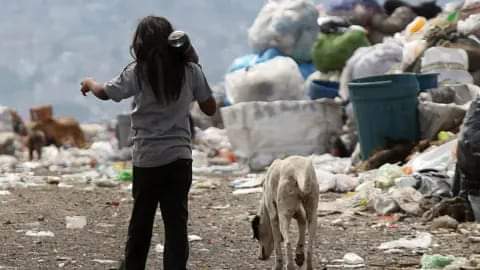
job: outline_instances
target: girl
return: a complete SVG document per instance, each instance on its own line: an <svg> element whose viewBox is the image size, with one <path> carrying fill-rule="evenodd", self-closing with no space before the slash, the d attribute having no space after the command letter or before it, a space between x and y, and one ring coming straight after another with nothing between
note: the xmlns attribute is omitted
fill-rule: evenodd
<svg viewBox="0 0 480 270"><path fill-rule="evenodd" d="M119 76L102 85L89 77L81 82L81 92L85 95L90 92L100 99L105 100L111 99L116 102L134 96L134 104L131 115L133 142L133 195L134 201L133 210L128 230L124 267L129 270L144 269L150 245L155 213L158 205L160 205L165 231L164 270L185 270L189 253L187 234L188 204L188 194L192 180L191 134L190 130L189 111L191 102L197 101L202 111L211 117L216 111L216 105L209 86L200 67L191 61L185 52L169 45L168 39L173 30L168 20L162 17L148 16L141 20L136 30L131 47L131 53L135 61L124 69Z"/></svg>

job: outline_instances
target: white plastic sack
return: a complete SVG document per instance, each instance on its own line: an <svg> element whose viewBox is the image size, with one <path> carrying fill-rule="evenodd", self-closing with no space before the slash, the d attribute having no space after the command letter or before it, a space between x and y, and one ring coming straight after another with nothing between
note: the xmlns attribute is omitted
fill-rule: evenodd
<svg viewBox="0 0 480 270"><path fill-rule="evenodd" d="M412 168L413 172L416 172L427 169L432 169L440 171L445 171L449 166L451 164L456 162L454 151L457 145L458 141L457 140L453 140L440 146L434 147L428 150L423 153L413 157L411 161L405 165Z"/></svg>
<svg viewBox="0 0 480 270"><path fill-rule="evenodd" d="M404 45L401 69L404 70L416 61L419 56L426 50L427 46L427 42L422 39L418 39L420 40L414 40L409 42Z"/></svg>
<svg viewBox="0 0 480 270"><path fill-rule="evenodd" d="M324 170L315 169L318 185L319 183L319 192L321 193L325 193L330 191L335 190L336 184L336 182L335 175L329 172L323 171Z"/></svg>
<svg viewBox="0 0 480 270"><path fill-rule="evenodd" d="M336 184L335 191L339 193L345 193L353 191L357 187L359 183L358 178L353 177L345 174L339 174L335 175Z"/></svg>
<svg viewBox="0 0 480 270"><path fill-rule="evenodd" d="M353 191L358 185L358 179L354 177L344 174L333 174L329 172L319 169L315 169L318 185L319 183L319 193L325 193L331 191L341 193L345 193Z"/></svg>
<svg viewBox="0 0 480 270"><path fill-rule="evenodd" d="M462 9L464 10L468 10L478 8L480 8L480 0L465 0L464 4Z"/></svg>
<svg viewBox="0 0 480 270"><path fill-rule="evenodd" d="M223 148L231 149L231 145L227 136L226 130L224 129L220 129L213 127L212 127L203 131L201 130L197 130L196 139L200 144L203 144L207 146L211 149L219 150Z"/></svg>
<svg viewBox="0 0 480 270"><path fill-rule="evenodd" d="M393 39L389 39L384 42L370 47L363 47L358 49L355 53L348 61L342 73L340 84L340 96L345 99L347 99L349 95L348 90L348 83L352 80L365 77L377 75L382 75L390 72L402 63L403 45L399 42Z"/></svg>
<svg viewBox="0 0 480 270"><path fill-rule="evenodd" d="M473 34L479 36L480 32L480 14L472 14L466 19L458 22L458 24L457 28L459 32L464 34L467 35Z"/></svg>
<svg viewBox="0 0 480 270"><path fill-rule="evenodd" d="M254 66L248 69L243 69L227 74L225 78L227 99L233 104L242 102L257 101L295 100L303 99L303 88L304 80L297 65L294 60L288 57L277 57L271 60Z"/></svg>
<svg viewBox="0 0 480 270"><path fill-rule="evenodd" d="M393 249L397 249L401 248L406 249L429 249L432 243L432 238L433 238L431 234L427 232L422 232L417 234L416 238L411 239L403 238L396 240L384 243L379 246L378 249L382 250Z"/></svg>
<svg viewBox="0 0 480 270"><path fill-rule="evenodd" d="M308 0L293 0L289 1L269 1L262 9L248 32L249 42L250 46L258 53L270 48L277 48L285 54L291 56L298 61L305 62L311 61L311 57L310 50L314 43L319 32L319 28L317 24L318 11L313 3Z"/></svg>
<svg viewBox="0 0 480 270"><path fill-rule="evenodd" d="M464 118L468 107L452 104L443 104L428 102L422 101L424 102L419 102L418 106L420 129L422 139L431 139L435 138L440 131L448 131L460 126Z"/></svg>
<svg viewBox="0 0 480 270"><path fill-rule="evenodd" d="M422 59L421 68L421 73L439 73L439 77L438 79L439 83L454 83L473 84L473 78L468 71L469 65L468 56L465 50L452 48L438 47L433 47L426 50Z"/></svg>
<svg viewBox="0 0 480 270"><path fill-rule="evenodd" d="M252 169L262 169L270 164L273 160L291 155L309 155L313 153L323 154L328 150L331 137L340 134L342 126L342 109L340 104L332 100L326 99L311 101L286 101L241 103L222 109L222 114L229 139L237 157L247 159Z"/></svg>
<svg viewBox="0 0 480 270"><path fill-rule="evenodd" d="M420 207L420 203L423 198L423 195L412 187L407 187L405 188L400 188L394 189L391 193L392 197L399 206L399 208L408 214L419 216L424 213L423 212Z"/></svg>

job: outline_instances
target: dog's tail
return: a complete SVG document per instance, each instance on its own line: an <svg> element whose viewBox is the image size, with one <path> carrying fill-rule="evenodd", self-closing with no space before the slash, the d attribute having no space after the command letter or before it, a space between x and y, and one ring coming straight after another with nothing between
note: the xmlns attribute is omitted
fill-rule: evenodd
<svg viewBox="0 0 480 270"><path fill-rule="evenodd" d="M301 181L297 181L297 184L300 191L303 195L307 195L312 193L313 192L317 192L318 188L318 184L316 175L314 167L312 162L310 158L308 162L306 165L307 167L303 170L302 170L305 174L298 178Z"/></svg>

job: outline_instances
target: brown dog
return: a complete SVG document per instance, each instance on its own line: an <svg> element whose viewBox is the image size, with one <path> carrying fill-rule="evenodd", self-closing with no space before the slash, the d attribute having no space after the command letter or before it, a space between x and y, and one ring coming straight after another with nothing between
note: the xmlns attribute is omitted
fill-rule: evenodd
<svg viewBox="0 0 480 270"><path fill-rule="evenodd" d="M71 145L79 148L83 148L87 147L85 136L78 122L72 118L60 118L56 119L49 119L32 123L27 138L26 143L29 150L31 161L33 158L33 153L36 152L40 160L42 147L46 145L54 145L58 148L64 145Z"/></svg>
<svg viewBox="0 0 480 270"><path fill-rule="evenodd" d="M42 157L42 148L47 144L45 136L43 132L39 130L31 130L27 136L26 141L27 148L29 149L29 160L32 161L34 157L34 152L38 153L37 154L37 158L40 160Z"/></svg>

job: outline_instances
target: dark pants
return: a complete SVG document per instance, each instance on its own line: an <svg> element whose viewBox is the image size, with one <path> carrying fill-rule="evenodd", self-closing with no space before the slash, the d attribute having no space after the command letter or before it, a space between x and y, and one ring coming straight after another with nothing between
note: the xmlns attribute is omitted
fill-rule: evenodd
<svg viewBox="0 0 480 270"><path fill-rule="evenodd" d="M134 203L133 210L128 231L128 238L126 246L126 252L125 265L127 270L144 270L150 245L155 214L159 204L165 228L164 258L163 262L164 266L164 270L186 270L186 266L189 254L188 237L187 232L188 210L188 194L192 181L192 160L179 160L164 166L151 168L145 168L133 167L133 193Z"/></svg>

